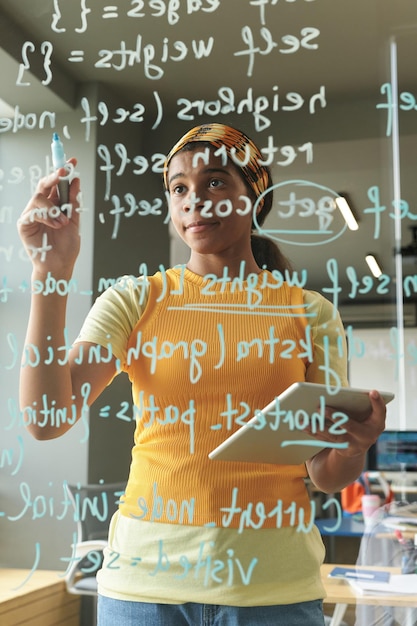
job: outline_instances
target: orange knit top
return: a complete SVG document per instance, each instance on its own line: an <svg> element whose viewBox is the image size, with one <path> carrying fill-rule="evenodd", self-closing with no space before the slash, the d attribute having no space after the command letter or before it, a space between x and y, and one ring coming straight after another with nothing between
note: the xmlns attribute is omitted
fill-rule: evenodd
<svg viewBox="0 0 417 626"><path fill-rule="evenodd" d="M183 268L175 268L149 277L150 287L146 309L136 325L129 341L125 368L131 381L136 414L136 425L130 473L125 496L120 508L122 515L142 520L168 523L237 528L243 526L273 528L294 525L294 509L309 510L309 501L304 482L306 471L304 464L291 466L209 460L208 453L291 384L305 379L306 366L312 359L312 343L304 310L302 289L275 281L273 274L266 271L250 276L251 280L223 280L199 276Z"/></svg>

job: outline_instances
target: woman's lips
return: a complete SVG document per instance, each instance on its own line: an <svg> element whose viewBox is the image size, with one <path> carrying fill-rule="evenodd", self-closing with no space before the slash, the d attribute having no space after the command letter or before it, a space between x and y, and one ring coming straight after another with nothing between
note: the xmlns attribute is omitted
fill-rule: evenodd
<svg viewBox="0 0 417 626"><path fill-rule="evenodd" d="M200 221L196 222L193 222L189 224L185 227L187 231L197 232L201 232L205 230L209 229L217 225L217 222L211 222Z"/></svg>

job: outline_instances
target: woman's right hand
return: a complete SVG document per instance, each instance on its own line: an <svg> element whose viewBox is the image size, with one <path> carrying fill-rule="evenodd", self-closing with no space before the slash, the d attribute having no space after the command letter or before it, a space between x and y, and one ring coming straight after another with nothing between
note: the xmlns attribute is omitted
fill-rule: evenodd
<svg viewBox="0 0 417 626"><path fill-rule="evenodd" d="M49 270L55 277L70 278L80 247L79 224L79 207L78 196L80 189L80 180L76 177L70 182L69 193L69 209L64 213L59 210L59 198L57 186L65 171L61 169L41 179L38 184L35 193L23 211L17 223L19 235L37 273L46 274ZM69 159L68 163L74 168L77 163L76 159Z"/></svg>

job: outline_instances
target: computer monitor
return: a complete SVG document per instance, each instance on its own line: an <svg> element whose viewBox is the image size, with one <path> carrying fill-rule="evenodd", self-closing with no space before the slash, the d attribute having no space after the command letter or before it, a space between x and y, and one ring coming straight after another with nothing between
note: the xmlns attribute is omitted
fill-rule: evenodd
<svg viewBox="0 0 417 626"><path fill-rule="evenodd" d="M404 471L417 472L417 431L409 431L385 430L379 437L376 443L369 451L367 469L379 471Z"/></svg>

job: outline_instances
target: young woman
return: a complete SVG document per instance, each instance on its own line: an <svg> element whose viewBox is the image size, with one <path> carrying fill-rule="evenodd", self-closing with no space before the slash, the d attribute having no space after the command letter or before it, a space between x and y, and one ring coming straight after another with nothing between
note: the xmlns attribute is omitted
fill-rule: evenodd
<svg viewBox="0 0 417 626"><path fill-rule="evenodd" d="M123 502L112 520L104 563L99 575L99 626L130 626L142 624L172 626L205 624L239 626L270 624L323 626L321 571L324 549L317 527L309 524L310 504L304 482L307 475L323 492L335 492L353 481L363 469L366 452L384 428L385 406L376 390L370 393L373 412L361 426L350 419L342 436L323 431L319 437L333 443L348 442L347 449L325 448L305 464L287 465L210 461L207 454L238 427L243 415L249 417L295 381L325 382L324 363L329 357L336 384L347 386L346 359L340 357L341 321L330 303L318 294L288 285L281 277L289 264L272 242L255 236L254 227L262 224L272 206L271 178L257 147L245 134L219 123L192 128L173 148L167 158L164 179L169 196L171 221L191 251L188 263L144 279L132 279L103 293L95 302L74 345L68 365L52 364L21 370L21 407L30 406L45 393L56 401L56 407L68 407L75 402L83 413L83 385L89 384L88 402L93 402L121 369L129 374L137 416L131 467ZM41 246L45 232L51 248L43 260L32 254L33 279L43 279L49 270L58 279L69 279L79 251L77 199L79 180L73 180L70 190L71 214L42 219L37 207L56 215L58 172L43 179L20 219L19 230L29 254ZM65 325L65 297L33 295L26 341L46 348L46 334L60 346ZM62 435L67 427L29 425L36 438L47 439ZM88 364L88 350L98 345L112 353L98 364ZM324 338L329 338L330 354L324 349ZM327 426L332 425L332 413L327 411Z"/></svg>

